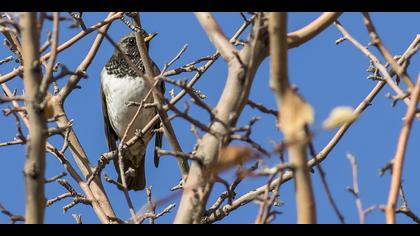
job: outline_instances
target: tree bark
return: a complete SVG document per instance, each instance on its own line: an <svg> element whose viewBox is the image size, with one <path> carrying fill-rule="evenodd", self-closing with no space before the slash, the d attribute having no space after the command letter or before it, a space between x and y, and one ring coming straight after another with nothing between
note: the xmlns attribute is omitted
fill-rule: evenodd
<svg viewBox="0 0 420 236"><path fill-rule="evenodd" d="M39 36L36 25L36 13L30 12L21 13L21 20L20 24L22 32L22 40L24 79L25 99L29 120L29 141L27 145L24 171L26 198L26 209L25 218L27 224L38 224L43 223L44 219L45 204L46 202L44 190L45 156L47 136L47 123L41 105L43 98L39 91L41 81L42 77L40 65L39 48Z"/></svg>

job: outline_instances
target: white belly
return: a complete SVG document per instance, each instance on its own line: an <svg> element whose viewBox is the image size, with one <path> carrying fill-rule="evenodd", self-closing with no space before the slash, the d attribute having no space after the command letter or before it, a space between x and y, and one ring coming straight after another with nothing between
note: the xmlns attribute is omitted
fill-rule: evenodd
<svg viewBox="0 0 420 236"><path fill-rule="evenodd" d="M107 109L111 125L120 139L122 138L128 125L134 116L138 108L137 106L126 106L130 101L139 103L144 99L150 88L143 79L127 78L117 78L113 75L108 75L104 69L101 74L101 79L102 87L106 96ZM128 138L133 137L137 129L142 129L150 120L155 115L155 111L153 108L143 109L142 110L128 134ZM151 133L143 138L146 144L151 137ZM153 97L151 95L147 102L153 102Z"/></svg>

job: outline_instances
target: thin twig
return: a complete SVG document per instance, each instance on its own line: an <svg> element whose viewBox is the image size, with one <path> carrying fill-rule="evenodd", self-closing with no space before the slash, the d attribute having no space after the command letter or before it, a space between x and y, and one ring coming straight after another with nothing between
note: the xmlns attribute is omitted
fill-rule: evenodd
<svg viewBox="0 0 420 236"><path fill-rule="evenodd" d="M348 41L349 41L358 49L370 59L374 64L376 68L378 68L387 84L395 91L397 95L401 97L405 97L405 92L403 92L399 86L393 81L391 76L388 72L387 70L371 52L364 46L350 35L347 31L341 24L341 23L337 21L336 20L335 25L338 29ZM408 105L410 100L406 98L402 100Z"/></svg>
<svg viewBox="0 0 420 236"><path fill-rule="evenodd" d="M45 96L47 92L50 81L52 80L53 72L54 67L57 55L58 42L59 30L59 12L54 12L53 15L53 26L52 35L51 52L49 60L46 71L40 85L40 92L41 96Z"/></svg>
<svg viewBox="0 0 420 236"><path fill-rule="evenodd" d="M95 57L98 51L100 46L102 43L105 35L110 26L110 23L103 25L98 31L99 31L94 41L86 56L77 68L75 74L71 77L58 94L59 100L63 103L64 101L70 93L76 86L85 73L85 72ZM111 13L108 17L112 17ZM57 48L58 52L59 48ZM52 57L53 53L51 53Z"/></svg>
<svg viewBox="0 0 420 236"><path fill-rule="evenodd" d="M356 159L352 154L348 153L347 158L350 162L352 170L353 182L353 187L347 187L347 190L351 193L352 193L355 198L359 217L360 224L365 224L365 219L366 215L362 205L359 189L358 170Z"/></svg>
<svg viewBox="0 0 420 236"><path fill-rule="evenodd" d="M363 12L363 14L364 22L371 38L371 41L374 46L376 46L381 53L390 65L400 79L402 79L406 84L410 92L414 87L414 85L412 81L405 71L405 69L396 62L391 54L388 50L384 45L376 30L372 20L368 12Z"/></svg>
<svg viewBox="0 0 420 236"><path fill-rule="evenodd" d="M62 44L57 48L57 52L60 52L68 48L81 39L87 35L99 29L104 25L108 25L114 21L119 19L123 13L124 12L118 12L110 15L107 18L100 22L88 28L86 31L82 31L67 41ZM2 76L0 76L0 84L6 82L23 73L23 68L22 66L9 73ZM41 57L40 60L42 62L47 60L51 56L51 52L49 52Z"/></svg>
<svg viewBox="0 0 420 236"><path fill-rule="evenodd" d="M0 65L1 65L8 62L13 60L15 58L13 56L9 56L1 60L0 61Z"/></svg>
<svg viewBox="0 0 420 236"><path fill-rule="evenodd" d="M9 217L10 219L10 224L13 224L19 221L25 222L25 218L23 216L17 215L12 214L9 210L7 210L1 203L0 206L0 212Z"/></svg>
<svg viewBox="0 0 420 236"><path fill-rule="evenodd" d="M161 75L163 75L169 67L181 57L183 53L187 50L188 46L188 44L185 44L178 54L168 63L166 65L165 63L161 72Z"/></svg>
<svg viewBox="0 0 420 236"><path fill-rule="evenodd" d="M344 217L342 213L340 211L335 200L334 199L327 181L325 172L322 167L321 164L316 165L316 166L321 178L322 183L326 192L328 199L331 205L341 224L345 224ZM310 154L313 157L311 158L316 158L316 153L314 145L312 141L310 141L308 145ZM309 129L306 129L307 132L309 132Z"/></svg>
<svg viewBox="0 0 420 236"><path fill-rule="evenodd" d="M247 102L249 106L255 109L258 109L260 112L272 115L273 115L277 120L279 112L276 110L271 109L266 107L262 104L261 103L257 103L249 99L248 100Z"/></svg>
<svg viewBox="0 0 420 236"><path fill-rule="evenodd" d="M68 175L67 174L66 172L61 172L61 173L55 176L45 180L45 183L49 183L57 181L57 180L62 178Z"/></svg>
<svg viewBox="0 0 420 236"><path fill-rule="evenodd" d="M402 202L400 207L396 210L396 213L404 214L405 215L415 222L415 223L420 224L420 218L409 208L403 188L402 184L399 192L401 199Z"/></svg>
<svg viewBox="0 0 420 236"><path fill-rule="evenodd" d="M82 216L79 214L72 214L72 215L76 222L76 224L83 224L82 220Z"/></svg>

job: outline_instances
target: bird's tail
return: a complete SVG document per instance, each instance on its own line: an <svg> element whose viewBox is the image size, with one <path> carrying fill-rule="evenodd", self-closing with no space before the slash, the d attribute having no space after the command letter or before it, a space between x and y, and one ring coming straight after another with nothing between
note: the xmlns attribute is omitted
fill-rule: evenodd
<svg viewBox="0 0 420 236"><path fill-rule="evenodd" d="M137 191L145 189L146 184L145 169L145 158L144 153L142 158L141 156L141 160L137 168L129 160L125 161L124 162L124 173L122 174L126 173L126 177L127 189L129 190L133 190ZM121 175L118 170L117 172L119 173L118 178L118 183L122 183ZM135 157L138 158L140 157Z"/></svg>

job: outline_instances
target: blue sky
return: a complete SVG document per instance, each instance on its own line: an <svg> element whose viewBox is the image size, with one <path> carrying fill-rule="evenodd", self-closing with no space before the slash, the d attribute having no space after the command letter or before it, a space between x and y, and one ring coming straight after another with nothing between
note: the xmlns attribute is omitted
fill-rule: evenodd
<svg viewBox="0 0 420 236"><path fill-rule="evenodd" d="M327 180L339 208L344 215L346 223L358 223L358 216L353 196L345 188L352 185L351 167L345 155L349 152L356 156L359 165L360 195L365 208L386 203L390 180L389 172L380 178L378 170L394 156L397 141L406 107L402 102L391 108L391 101L384 96L391 90L386 86L322 164L327 174ZM317 151L321 150L335 132L321 130L322 122L334 107L343 105L356 107L377 83L366 79L369 60L348 42L336 45L334 41L342 36L335 26L331 26L313 40L289 51L289 77L291 82L298 86L300 92L315 109L316 119L312 127L316 134L314 142ZM173 67L181 66L216 51L192 13L143 13L142 24L147 31L160 33L150 45L150 55L160 68L174 57L185 44L189 45L188 50ZM96 163L97 158L107 150L103 128L99 88L99 77L100 71L113 52L112 46L105 40L96 57L87 71L89 78L80 82L82 89L73 91L65 105L68 117L74 120L74 128L92 163ZM24 162L24 148L20 146L0 148L0 203L16 214L24 214L24 187L22 171ZM393 55L403 53L420 30L418 24L420 17L419 13L372 13L372 18L385 45ZM152 149L148 149L146 165L148 185L153 186L154 198L163 199L170 195L169 189L178 183L180 177L176 162L172 157L162 157L159 169L153 167ZM403 181L409 205L414 212L420 213L420 191L416 185L420 161L415 143L420 138L418 121L415 121L407 150ZM195 86L207 95L206 102L214 107L217 102L225 83L228 68L220 58ZM239 125L245 125L253 115L262 117L255 127L252 137L260 142L267 150L271 148L270 140L281 141L282 134L274 128L275 119L246 107L239 121ZM63 200L47 208L45 222L50 223L74 223L71 214L81 214L85 223L99 223L91 208L80 204L64 214L62 208L70 200ZM269 61L267 58L261 66L256 76L250 98L272 108L276 106L269 84ZM319 223L335 223L339 222L327 200L319 175L312 174ZM282 212L274 223L296 223L293 181L281 186L280 198L285 204L275 209ZM75 45L59 54L58 62L66 64L69 69L74 69L85 56L95 36L90 34ZM365 45L370 41L360 13L344 13L339 20L355 38ZM222 223L253 223L258 211L258 205L251 202L224 219ZM224 32L230 38L243 23L239 13L214 13ZM183 150L190 151L195 143L189 124L179 118L172 122ZM108 184L104 184L115 210L121 218L127 218L129 213L122 193ZM289 13L289 32L298 29L317 17L321 13ZM11 140L16 133L13 117L0 116L0 142ZM264 184L266 178L255 178L243 182L238 189L238 196ZM47 154L47 179L64 170L56 159ZM116 40L130 30L120 22L115 22L108 33ZM79 29L68 29L69 22L63 22L60 34L61 43L78 33ZM45 186L48 200L66 191L54 182ZM107 13L83 13L86 25L91 25L105 17ZM130 193L136 207L140 209L146 202L145 191ZM384 213L376 210L367 216L367 223L384 223ZM416 67L420 61L417 55L412 60L408 72L414 82L419 72ZM208 115L192 105L191 114L206 124L209 120ZM212 204L224 187L217 184L208 204ZM17 64L9 63L0 66L0 74L5 74ZM156 223L172 223L175 213L160 218ZM22 89L22 81L18 78L8 83L9 87ZM0 59L10 55L5 47L0 47ZM62 146L62 138L52 137L49 142ZM411 223L406 217L397 215L397 223ZM226 180L234 180L233 171L222 175ZM47 30L51 30L51 23L47 22L44 27L43 41ZM104 171L115 178L113 165ZM276 157L264 161L269 165L276 164ZM194 74L188 73L174 78L191 78ZM0 213L0 223L6 223L8 219ZM179 203L179 196L174 196L169 202ZM67 178L78 191L82 192L71 179ZM185 97L178 107L183 109L183 102L190 100ZM372 52L379 56L378 50L370 48ZM169 148L165 139L163 148ZM248 31L240 38L245 39ZM59 82L62 87L65 80ZM7 107L0 104L0 109ZM158 211L166 207L162 205ZM173 87L168 86L167 92Z"/></svg>

